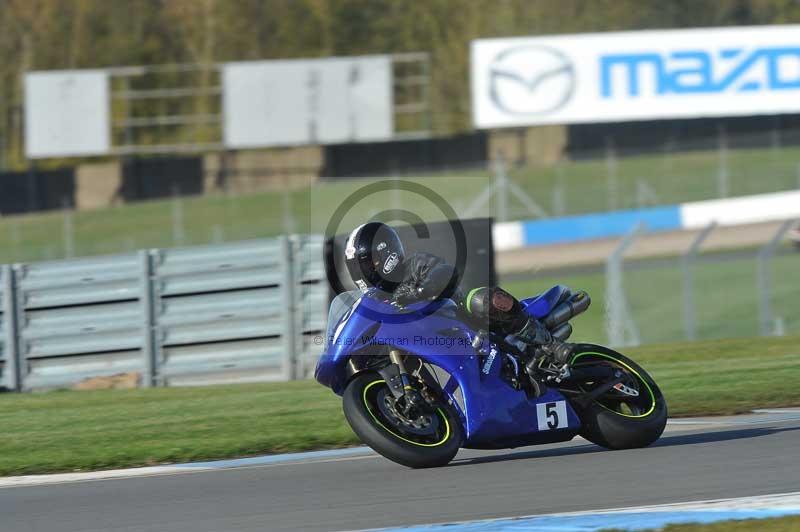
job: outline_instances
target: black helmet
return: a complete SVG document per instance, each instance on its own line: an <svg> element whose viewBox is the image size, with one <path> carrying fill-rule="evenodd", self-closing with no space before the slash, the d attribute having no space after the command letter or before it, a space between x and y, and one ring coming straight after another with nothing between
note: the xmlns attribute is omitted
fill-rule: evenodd
<svg viewBox="0 0 800 532"><path fill-rule="evenodd" d="M388 292L392 292L402 280L402 264L405 258L405 254L402 243L397 233L392 227L380 222L370 222L360 226L353 230L346 241L345 250L345 260L350 276L358 288L363 292L372 287Z"/></svg>

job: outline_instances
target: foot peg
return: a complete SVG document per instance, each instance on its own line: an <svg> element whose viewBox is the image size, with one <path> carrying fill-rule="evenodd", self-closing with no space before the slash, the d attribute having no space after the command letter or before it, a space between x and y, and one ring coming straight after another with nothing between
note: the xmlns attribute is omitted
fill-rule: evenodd
<svg viewBox="0 0 800 532"><path fill-rule="evenodd" d="M575 350L574 344L559 342L552 343L536 347L535 352L525 364L525 369L530 381L532 394L537 397L546 392L546 383L552 380L558 382L569 376L570 372L568 364Z"/></svg>
<svg viewBox="0 0 800 532"><path fill-rule="evenodd" d="M545 347L546 351L552 359L555 364L561 366L569 363L574 353L574 344L561 342L555 342Z"/></svg>
<svg viewBox="0 0 800 532"><path fill-rule="evenodd" d="M538 370L538 364L539 360L535 357L532 357L525 365L525 369L528 379L529 386L526 390L531 398L538 398L546 392L546 384Z"/></svg>

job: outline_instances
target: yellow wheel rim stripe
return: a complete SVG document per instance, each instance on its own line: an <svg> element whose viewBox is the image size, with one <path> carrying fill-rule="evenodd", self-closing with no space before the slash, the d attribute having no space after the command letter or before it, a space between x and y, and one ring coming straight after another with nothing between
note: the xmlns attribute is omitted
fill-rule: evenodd
<svg viewBox="0 0 800 532"><path fill-rule="evenodd" d="M624 362L606 354L595 352L583 352L575 355L570 363L571 366L580 357L587 355L594 355L611 360L623 366L635 375L645 386L651 398L651 407L646 413L638 415L624 414L611 409L597 402L597 404L603 408L621 416L632 418L642 418L648 416L654 411L656 404L655 395L645 379L643 379L639 373Z"/></svg>
<svg viewBox="0 0 800 532"><path fill-rule="evenodd" d="M408 439L394 432L381 423L373 413L370 408L367 399L367 393L369 389L375 385L386 382L382 379L371 382L364 388L363 395L363 400L366 408L370 415L377 424L392 435L401 440L414 445L424 447L436 447L442 445L448 441L451 432L449 422L444 412L439 408L436 409L445 424L445 435L439 442L428 444L419 443Z"/></svg>

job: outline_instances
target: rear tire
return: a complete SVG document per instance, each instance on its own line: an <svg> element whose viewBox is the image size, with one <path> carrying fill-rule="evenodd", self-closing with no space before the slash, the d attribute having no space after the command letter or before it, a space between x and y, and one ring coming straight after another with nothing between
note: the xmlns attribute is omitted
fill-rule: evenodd
<svg viewBox="0 0 800 532"><path fill-rule="evenodd" d="M650 375L632 360L610 349L599 346L582 345L572 360L573 364L593 357L599 361L618 365L637 377L641 384L640 389L651 401L649 408L645 407L643 412L622 413L611 409L597 401L585 408L577 410L583 426L579 434L586 439L605 448L616 450L646 447L659 439L665 427L668 414L667 405L662 393Z"/></svg>
<svg viewBox="0 0 800 532"><path fill-rule="evenodd" d="M450 462L460 448L463 438L463 433L458 416L447 406L439 406L434 413L437 433L428 438L417 437L413 434L402 434L400 425L392 425L391 420L383 415L375 400L389 392L386 384L381 376L373 372L367 372L358 375L348 384L343 394L343 410L349 425L361 441L386 458L402 465L413 468L425 468L443 466Z"/></svg>

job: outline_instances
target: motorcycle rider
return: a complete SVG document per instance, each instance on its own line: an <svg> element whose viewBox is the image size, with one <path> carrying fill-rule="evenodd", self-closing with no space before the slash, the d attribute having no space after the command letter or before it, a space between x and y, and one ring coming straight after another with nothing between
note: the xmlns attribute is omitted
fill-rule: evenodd
<svg viewBox="0 0 800 532"><path fill-rule="evenodd" d="M495 286L472 288L465 297L458 287L459 276L454 267L448 264L440 257L425 252L415 252L407 257L400 237L392 227L380 222L369 222L358 227L350 233L345 246L345 261L351 278L362 293L375 288L386 294L386 299L398 306L405 306L418 301L445 298L450 298L457 304L462 318L477 329L487 330L502 337L512 336L522 341L532 354L550 356L554 362L560 365L565 364L572 352L571 344L554 340L547 329L537 320L524 311L519 301L507 291Z"/></svg>

